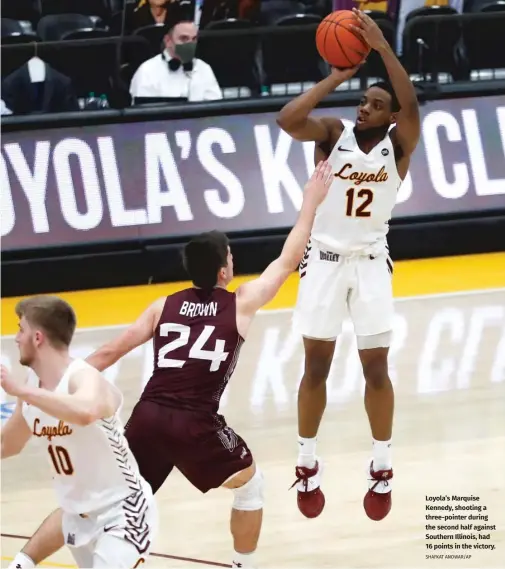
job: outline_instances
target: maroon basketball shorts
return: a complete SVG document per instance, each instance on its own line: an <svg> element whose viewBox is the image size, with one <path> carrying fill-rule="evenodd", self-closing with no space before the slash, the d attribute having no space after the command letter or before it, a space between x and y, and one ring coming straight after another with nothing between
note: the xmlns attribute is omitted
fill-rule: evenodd
<svg viewBox="0 0 505 569"><path fill-rule="evenodd" d="M230 477L251 465L253 461L252 455L245 441L229 427L222 416L199 412L176 409L148 401L139 401L135 407L125 429L125 435L131 450L139 466L140 472L156 493L175 466L199 490L204 493L211 489L219 487Z"/></svg>

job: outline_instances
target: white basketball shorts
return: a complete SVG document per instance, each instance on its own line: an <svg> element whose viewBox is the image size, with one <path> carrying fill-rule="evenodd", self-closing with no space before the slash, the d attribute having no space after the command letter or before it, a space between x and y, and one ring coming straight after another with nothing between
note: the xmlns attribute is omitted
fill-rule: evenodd
<svg viewBox="0 0 505 569"><path fill-rule="evenodd" d="M380 334L391 330L394 312L392 286L393 263L386 252L372 258L368 255L358 256L343 256L326 249L310 240L299 270L300 276L298 296L293 319L294 329L304 337L325 340L335 339L342 330L342 324L347 315L351 317L356 336L366 336Z"/></svg>
<svg viewBox="0 0 505 569"><path fill-rule="evenodd" d="M158 513L154 497L150 494L140 492L105 509L83 516L64 512L62 527L66 545L68 546L79 568L107 568L132 569L141 565L146 562L158 530Z"/></svg>

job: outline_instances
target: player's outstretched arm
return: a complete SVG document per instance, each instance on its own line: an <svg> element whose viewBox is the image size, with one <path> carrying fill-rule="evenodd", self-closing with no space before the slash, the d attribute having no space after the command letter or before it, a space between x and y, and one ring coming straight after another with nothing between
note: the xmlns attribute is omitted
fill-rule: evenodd
<svg viewBox="0 0 505 569"><path fill-rule="evenodd" d="M69 423L82 426L88 425L95 421L112 416L116 411L119 405L119 399L99 372L91 367L74 373L69 382L69 393L59 393L33 386L17 386L15 395L29 404L56 418Z"/></svg>
<svg viewBox="0 0 505 569"><path fill-rule="evenodd" d="M308 116L318 104L322 100L338 86L355 74L359 67L359 65L350 69L344 70L333 69L331 74L311 88L291 101L282 108L277 118L277 123L281 129L297 140L302 141L312 141L320 143L330 140L331 131L336 128L344 129L340 119L327 117L317 118Z"/></svg>
<svg viewBox="0 0 505 569"><path fill-rule="evenodd" d="M414 150L419 140L420 134L420 121L419 106L415 89L406 71L391 48L377 24L365 13L354 8L353 10L359 22L359 26L353 26L354 30L361 35L366 42L381 55L397 98L401 108L396 117L396 134L405 154L410 155Z"/></svg>
<svg viewBox="0 0 505 569"><path fill-rule="evenodd" d="M297 221L287 238L280 256L267 267L261 276L240 286L237 292L237 300L240 306L241 313L251 316L263 306L272 300L291 273L295 271L301 260L311 232L317 207L324 199L333 180L333 176L330 165L326 162L320 162L304 188L303 200Z"/></svg>
<svg viewBox="0 0 505 569"><path fill-rule="evenodd" d="M88 363L100 371L107 369L122 357L134 349L153 338L154 331L164 306L165 299L161 298L153 303L142 313L138 319L116 338L105 344L99 348L85 359Z"/></svg>
<svg viewBox="0 0 505 569"><path fill-rule="evenodd" d="M22 414L22 401L18 397L14 412L1 431L1 457L2 459L14 456L20 453L30 438L32 433ZM6 367L1 365L1 380L2 388L9 394L13 382Z"/></svg>

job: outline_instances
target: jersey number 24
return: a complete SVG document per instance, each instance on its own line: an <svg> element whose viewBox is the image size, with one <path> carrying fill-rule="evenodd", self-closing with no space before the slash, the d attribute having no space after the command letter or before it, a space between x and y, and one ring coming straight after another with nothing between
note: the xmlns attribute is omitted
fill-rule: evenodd
<svg viewBox="0 0 505 569"><path fill-rule="evenodd" d="M157 364L159 368L181 368L187 360L166 358L167 354L188 344L191 330L189 326L173 323L163 323L160 327L160 336L165 337L172 333L177 333L179 336L162 347L159 351L157 359ZM215 326L206 325L196 340L192 345L189 351L189 358L210 361L210 371L214 372L218 370L222 362L227 360L229 353L224 351L225 345L225 341L217 338L213 350L204 349L204 346L210 338L215 330Z"/></svg>

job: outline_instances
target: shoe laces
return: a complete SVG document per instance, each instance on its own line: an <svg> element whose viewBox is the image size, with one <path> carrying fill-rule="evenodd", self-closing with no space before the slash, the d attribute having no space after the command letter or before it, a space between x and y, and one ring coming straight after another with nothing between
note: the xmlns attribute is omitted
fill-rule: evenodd
<svg viewBox="0 0 505 569"><path fill-rule="evenodd" d="M385 487L389 487L389 480L393 478L393 473L392 469L381 470L374 472L371 466L370 473L371 479L376 481L370 489L373 491L381 482L384 483Z"/></svg>
<svg viewBox="0 0 505 569"><path fill-rule="evenodd" d="M296 476L297 477L295 481L290 488L291 489L297 485L300 481L303 484L305 491L308 491L308 487L309 479L313 476L318 473L318 465L316 462L316 466L312 468L297 466L295 470Z"/></svg>

